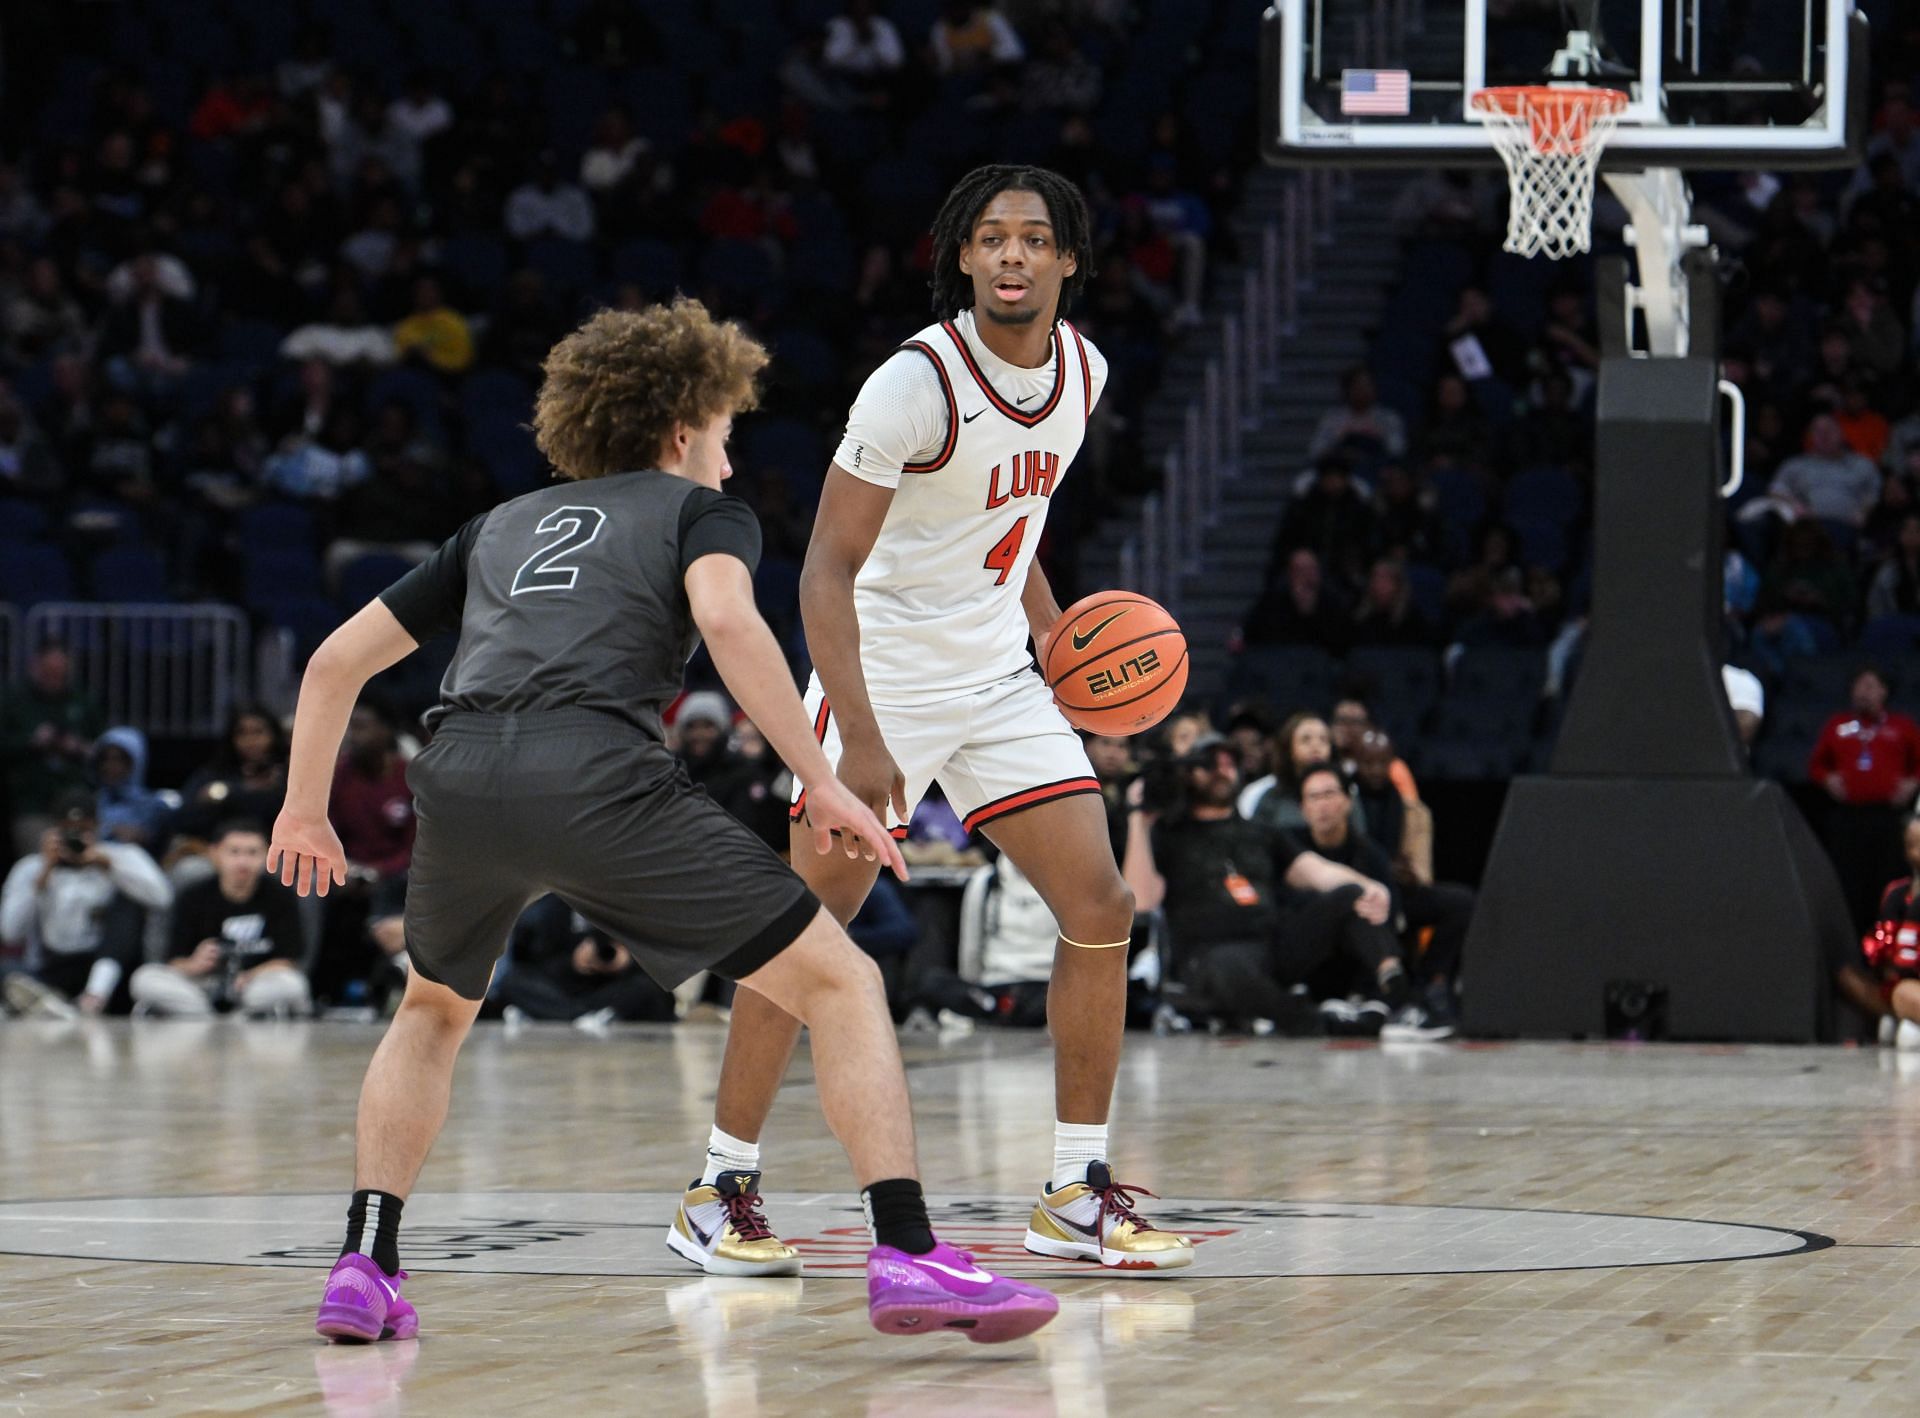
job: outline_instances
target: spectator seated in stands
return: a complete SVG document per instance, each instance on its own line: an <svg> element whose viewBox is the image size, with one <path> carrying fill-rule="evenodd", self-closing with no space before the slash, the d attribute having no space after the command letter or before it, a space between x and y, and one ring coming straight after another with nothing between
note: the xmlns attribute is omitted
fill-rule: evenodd
<svg viewBox="0 0 1920 1418"><path fill-rule="evenodd" d="M1125 737L1087 733L1082 735L1089 761L1101 785L1101 791L1108 818L1109 836L1117 863L1123 859L1126 839L1126 790L1138 773L1132 740Z"/></svg>
<svg viewBox="0 0 1920 1418"><path fill-rule="evenodd" d="M63 792L86 788L86 764L94 738L103 728L102 714L91 698L72 684L70 655L63 643L44 641L31 656L26 683L7 694L0 704L0 765L4 766L7 804L12 815L11 828L15 854L37 852L53 819L53 803Z"/></svg>
<svg viewBox="0 0 1920 1418"><path fill-rule="evenodd" d="M475 340L467 319L446 302L439 280L424 275L413 284L411 313L393 329L393 347L401 358L418 360L442 375L458 375L474 364Z"/></svg>
<svg viewBox="0 0 1920 1418"><path fill-rule="evenodd" d="M550 149L540 152L532 177L510 193L504 216L505 229L516 241L529 242L546 235L574 242L587 242L594 235L595 215L591 199L582 187L563 178L557 153Z"/></svg>
<svg viewBox="0 0 1920 1418"><path fill-rule="evenodd" d="M1447 938L1441 947L1447 967L1439 973L1443 1000L1436 1010L1404 991L1392 1019L1395 1037L1431 1039L1447 1038L1454 1032L1451 1002L1444 996L1445 982L1457 975L1460 950L1471 916L1472 894L1461 888L1409 887L1401 882L1390 853L1353 825L1355 804L1350 781L1335 762L1324 762L1308 766L1301 774L1301 800L1307 828L1303 841L1314 853L1365 878L1386 885L1393 897L1390 921L1400 938L1401 958L1419 960L1418 938L1423 928L1434 927L1436 944L1443 930ZM1322 930L1331 910L1319 896L1295 903L1296 928L1305 933ZM1409 894L1419 895L1419 911L1408 902ZM1427 980L1417 980L1424 998Z"/></svg>
<svg viewBox="0 0 1920 1418"><path fill-rule="evenodd" d="M272 713L260 706L242 705L233 711L215 756L189 776L181 792L182 802L173 830L178 836L206 843L219 823L233 817L267 824L277 819L286 794L288 746L284 729Z"/></svg>
<svg viewBox="0 0 1920 1418"><path fill-rule="evenodd" d="M1319 455L1308 487L1290 502L1276 533L1268 564L1279 565L1285 555L1301 548L1315 553L1327 571L1349 587L1358 587L1365 575L1366 562L1377 540L1376 517L1365 490L1355 483L1350 455L1343 446Z"/></svg>
<svg viewBox="0 0 1920 1418"><path fill-rule="evenodd" d="M1475 902L1475 892L1463 885L1435 881L1433 865L1434 820L1430 809L1396 779L1396 770L1404 770L1390 737L1377 730L1369 730L1357 745L1354 804L1365 811L1368 835L1388 855L1407 940L1406 958L1429 1013L1438 1021L1450 1021L1455 1014L1462 953ZM1424 950L1418 940L1430 931Z"/></svg>
<svg viewBox="0 0 1920 1418"><path fill-rule="evenodd" d="M1760 603L1783 606L1797 616L1825 623L1837 644L1839 635L1852 625L1856 596L1855 583L1846 561L1828 533L1826 523L1805 518L1790 525L1782 535L1779 550L1762 579Z"/></svg>
<svg viewBox="0 0 1920 1418"><path fill-rule="evenodd" d="M1897 822L1911 808L1920 785L1920 726L1905 715L1888 709L1890 687L1884 671L1866 664L1852 677L1849 707L1830 716L1809 758L1808 778L1827 792L1826 840L1857 925L1864 929L1878 901L1880 889L1897 868Z"/></svg>
<svg viewBox="0 0 1920 1418"><path fill-rule="evenodd" d="M1354 610L1348 640L1355 646L1435 647L1441 641L1441 631L1416 607L1405 565L1396 559L1382 558L1371 566L1360 601Z"/></svg>
<svg viewBox="0 0 1920 1418"><path fill-rule="evenodd" d="M151 253L137 255L101 330L100 348L109 378L119 389L147 396L169 396L189 369L200 341L200 332L190 300L191 284L183 269Z"/></svg>
<svg viewBox="0 0 1920 1418"><path fill-rule="evenodd" d="M898 30L890 19L878 12L875 0L849 0L846 13L827 20L823 63L848 82L867 90L884 90L905 65L906 54Z"/></svg>
<svg viewBox="0 0 1920 1418"><path fill-rule="evenodd" d="M1298 832L1307 826L1300 795L1300 774L1306 767L1330 760L1334 754L1332 733L1328 722L1315 712L1301 711L1290 716L1276 733L1272 754L1275 770L1271 776L1248 784L1238 797L1236 810L1248 820L1273 828ZM1363 812L1355 817L1358 830L1367 830Z"/></svg>
<svg viewBox="0 0 1920 1418"><path fill-rule="evenodd" d="M991 5L971 0L944 0L941 14L932 27L930 37L933 66L939 75L966 78L981 76L994 69L1004 69L1017 64L1026 56L1023 44L1011 23Z"/></svg>
<svg viewBox="0 0 1920 1418"><path fill-rule="evenodd" d="M1766 698L1763 683L1757 675L1746 669L1730 664L1722 665L1723 686L1733 713L1737 732L1743 747L1750 751L1764 723Z"/></svg>
<svg viewBox="0 0 1920 1418"><path fill-rule="evenodd" d="M0 496L52 499L62 490L66 476L48 441L10 390L0 383Z"/></svg>
<svg viewBox="0 0 1920 1418"><path fill-rule="evenodd" d="M307 1014L311 1006L308 982L300 967L308 947L294 892L264 872L268 840L258 822L236 819L222 824L215 832L210 853L216 875L181 890L173 905L166 962L144 964L130 977L131 996L142 1013L199 1017L236 1009L249 1016Z"/></svg>
<svg viewBox="0 0 1920 1418"><path fill-rule="evenodd" d="M1817 519L1849 548L1881 493L1881 475L1873 461L1849 447L1840 423L1832 414L1821 413L1808 426L1805 451L1783 461L1769 488L1770 495L1785 501L1798 515Z"/></svg>
<svg viewBox="0 0 1920 1418"><path fill-rule="evenodd" d="M1920 615L1920 510L1906 512L1900 519L1892 550L1874 574L1867 596L1867 614L1869 621L1882 617Z"/></svg>
<svg viewBox="0 0 1920 1418"><path fill-rule="evenodd" d="M1308 457L1316 462L1339 447L1394 459L1403 458L1408 447L1404 423L1397 412L1379 403L1373 375L1365 366L1355 366L1342 375L1342 402L1327 410L1318 422L1308 445Z"/></svg>
<svg viewBox="0 0 1920 1418"><path fill-rule="evenodd" d="M564 1021L591 1032L617 1021L671 1021L675 1016L673 996L653 982L638 966L626 946L593 927L556 896L548 895L529 906L515 926L509 946L509 963L495 992L506 1008L508 1020Z"/></svg>
<svg viewBox="0 0 1920 1418"><path fill-rule="evenodd" d="M172 888L153 860L142 847L99 839L92 796L80 791L67 793L55 805L55 824L46 828L36 852L15 862L0 892L0 946L26 953L30 967L7 977L7 998L16 1010L72 1017L76 996L79 1011L96 1015L107 1008L128 970L141 957L148 911L164 910L173 900Z"/></svg>
<svg viewBox="0 0 1920 1418"><path fill-rule="evenodd" d="M98 833L104 840L137 845L152 850L161 845L170 809L161 795L145 786L148 752L146 736L137 729L123 726L107 729L95 743L90 758L95 787Z"/></svg>
<svg viewBox="0 0 1920 1418"><path fill-rule="evenodd" d="M1877 992L1866 999L1881 1004L1880 1013L1899 1020L1894 1041L1902 1051L1920 1050L1920 818L1908 819L1903 831L1903 851L1910 874L1893 882L1884 889L1874 926L1860 941L1867 968L1874 973ZM1845 991L1851 1000L1859 998L1856 991Z"/></svg>
<svg viewBox="0 0 1920 1418"><path fill-rule="evenodd" d="M789 845L788 795L775 786L785 774L785 767L767 749L756 729L751 735L762 751L750 756L739 751L729 739L734 730L733 711L725 696L715 691L697 691L682 698L672 720L677 753L692 782L705 790L713 801L755 832L777 852L784 854Z"/></svg>
<svg viewBox="0 0 1920 1418"><path fill-rule="evenodd" d="M1314 552L1303 548L1288 554L1282 578L1270 579L1265 591L1249 612L1242 628L1246 645L1315 645L1335 650L1343 644L1347 621L1332 592L1327 589L1320 560Z"/></svg>
<svg viewBox="0 0 1920 1418"><path fill-rule="evenodd" d="M1320 1033L1330 1024L1353 1032L1374 1032L1393 1010L1408 1003L1407 981L1391 926L1392 895L1384 884L1325 859L1293 835L1244 820L1233 806L1239 790L1238 765L1230 745L1217 735L1203 739L1181 758L1151 770L1128 792L1131 807L1124 875L1141 909L1163 911L1175 966L1173 974L1208 1012L1239 1022L1268 1019L1286 1033ZM1366 1011L1331 1009L1327 1018L1292 986L1312 982L1331 996L1344 996L1356 970L1387 1003Z"/></svg>
<svg viewBox="0 0 1920 1418"><path fill-rule="evenodd" d="M387 709L368 698L353 709L330 793L331 819L348 861L348 882L328 895L321 955L314 970L314 992L322 1001L379 996L397 984L407 968L402 913L416 825L404 758L399 751L396 725Z"/></svg>

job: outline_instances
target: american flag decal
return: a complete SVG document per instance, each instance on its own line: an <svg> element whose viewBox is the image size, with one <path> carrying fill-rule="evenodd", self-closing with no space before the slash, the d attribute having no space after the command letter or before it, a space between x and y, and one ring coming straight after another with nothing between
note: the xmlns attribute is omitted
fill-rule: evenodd
<svg viewBox="0 0 1920 1418"><path fill-rule="evenodd" d="M1410 112L1410 74L1405 70L1346 69L1342 71L1341 82L1340 110L1343 114L1405 116Z"/></svg>

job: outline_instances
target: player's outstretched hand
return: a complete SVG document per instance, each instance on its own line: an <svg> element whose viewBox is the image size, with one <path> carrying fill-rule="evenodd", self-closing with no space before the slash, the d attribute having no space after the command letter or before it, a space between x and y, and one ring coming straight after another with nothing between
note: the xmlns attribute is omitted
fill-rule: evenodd
<svg viewBox="0 0 1920 1418"><path fill-rule="evenodd" d="M266 861L267 872L278 875L283 884L295 887L300 897L315 892L324 898L332 885L344 885L348 878L346 854L336 833L325 817L310 821L284 808L276 820Z"/></svg>
<svg viewBox="0 0 1920 1418"><path fill-rule="evenodd" d="M878 860L904 882L908 877L908 871L898 846L876 815L847 787L835 778L807 786L806 815L814 833L816 850L822 854L834 850L833 834L837 831L842 837L841 845L851 857L863 856L868 860Z"/></svg>

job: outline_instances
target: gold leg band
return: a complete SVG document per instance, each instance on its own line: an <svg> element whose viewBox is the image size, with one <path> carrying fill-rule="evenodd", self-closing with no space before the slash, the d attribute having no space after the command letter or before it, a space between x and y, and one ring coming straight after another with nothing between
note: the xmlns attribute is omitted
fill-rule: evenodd
<svg viewBox="0 0 1920 1418"><path fill-rule="evenodd" d="M1092 944L1075 941L1062 935L1058 937L1064 944L1084 949L1109 949L1125 947L1131 945L1131 938L1109 943Z"/></svg>

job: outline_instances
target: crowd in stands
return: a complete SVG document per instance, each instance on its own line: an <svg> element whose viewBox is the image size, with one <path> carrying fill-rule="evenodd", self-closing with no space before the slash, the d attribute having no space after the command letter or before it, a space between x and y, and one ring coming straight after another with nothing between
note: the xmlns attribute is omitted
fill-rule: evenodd
<svg viewBox="0 0 1920 1418"><path fill-rule="evenodd" d="M1412 651L1446 650L1452 676L1397 709L1408 758L1441 776L1499 776L1543 762L1579 652L1590 602L1593 409L1599 354L1589 261L1527 261L1498 251L1503 185L1488 176L1433 172L1411 179L1394 213L1407 256L1368 362L1349 371L1314 433L1274 538L1264 592L1246 614L1238 688L1281 702L1328 703L1320 651L1372 678L1380 699L1399 701ZM1865 162L1851 173L1692 174L1694 204L1731 272L1723 318L1725 371L1748 398L1744 488L1727 505L1726 624L1731 662L1756 676L1768 701L1754 753L1761 770L1796 783L1826 781L1809 766L1816 738L1862 655L1886 659L1895 697L1920 691L1920 229L1920 58L1883 44ZM1448 708L1461 668L1475 662L1514 685L1508 708L1467 729L1476 752L1460 755ZM1602 191L1595 225L1603 248L1622 217Z"/></svg>
<svg viewBox="0 0 1920 1418"><path fill-rule="evenodd" d="M64 1016L115 1011L196 1018L223 1011L284 1017L324 1010L362 1019L393 1002L408 968L402 919L415 824L405 764L418 745L372 697L354 708L331 789L331 818L349 862L346 885L302 899L266 872L268 833L286 794L287 741L280 722L263 708L240 708L209 761L171 787L147 782L145 736L128 726L103 727L99 709L71 681L67 650L51 643L35 652L29 682L0 702L0 756L16 858L0 890L0 996L14 1012ZM1305 712L1276 727L1258 704L1236 710L1226 737L1194 706L1142 740L1090 738L1116 851L1143 913L1138 945L1153 948L1141 998L1187 1021L1424 1039L1450 1035L1472 893L1432 880L1432 820L1409 769L1359 699L1345 699L1329 723ZM898 1011L1041 1023L1055 930L1033 890L1002 864L990 884L998 904L974 916L973 962L966 977L908 958L921 933L897 886L883 876L850 931L883 965ZM672 1020L700 1003L702 983L668 996L639 972L630 950L549 897L531 906L515 929L488 1008L512 1021L569 1020L597 1030L617 1020ZM684 693L673 710L669 739L689 778L784 854L792 779L759 733L720 693ZM935 791L915 815L910 858L945 865L978 865L983 857Z"/></svg>
<svg viewBox="0 0 1920 1418"><path fill-rule="evenodd" d="M735 484L769 526L763 591L778 626L791 628L792 568L843 412L866 372L928 320L928 225L949 182L976 161L1014 159L1057 166L1087 190L1096 216L1095 278L1075 316L1109 356L1110 390L1044 549L1070 590L1073 542L1114 488L1139 481L1138 417L1178 331L1196 322L1207 259L1232 239L1225 221L1252 148L1255 27L1180 0L1126 6L1109 0L788 0L643 6L600 0L440 0L394 8L364 0L266 6L171 0L105 12L67 6L10 36L9 128L0 144L0 598L24 607L46 600L229 600L294 635L299 653L478 509L539 484L545 470L525 426L546 349L587 311L689 293L753 328L776 352L763 409L735 432ZM431 675L386 687L410 711L431 696Z"/></svg>

